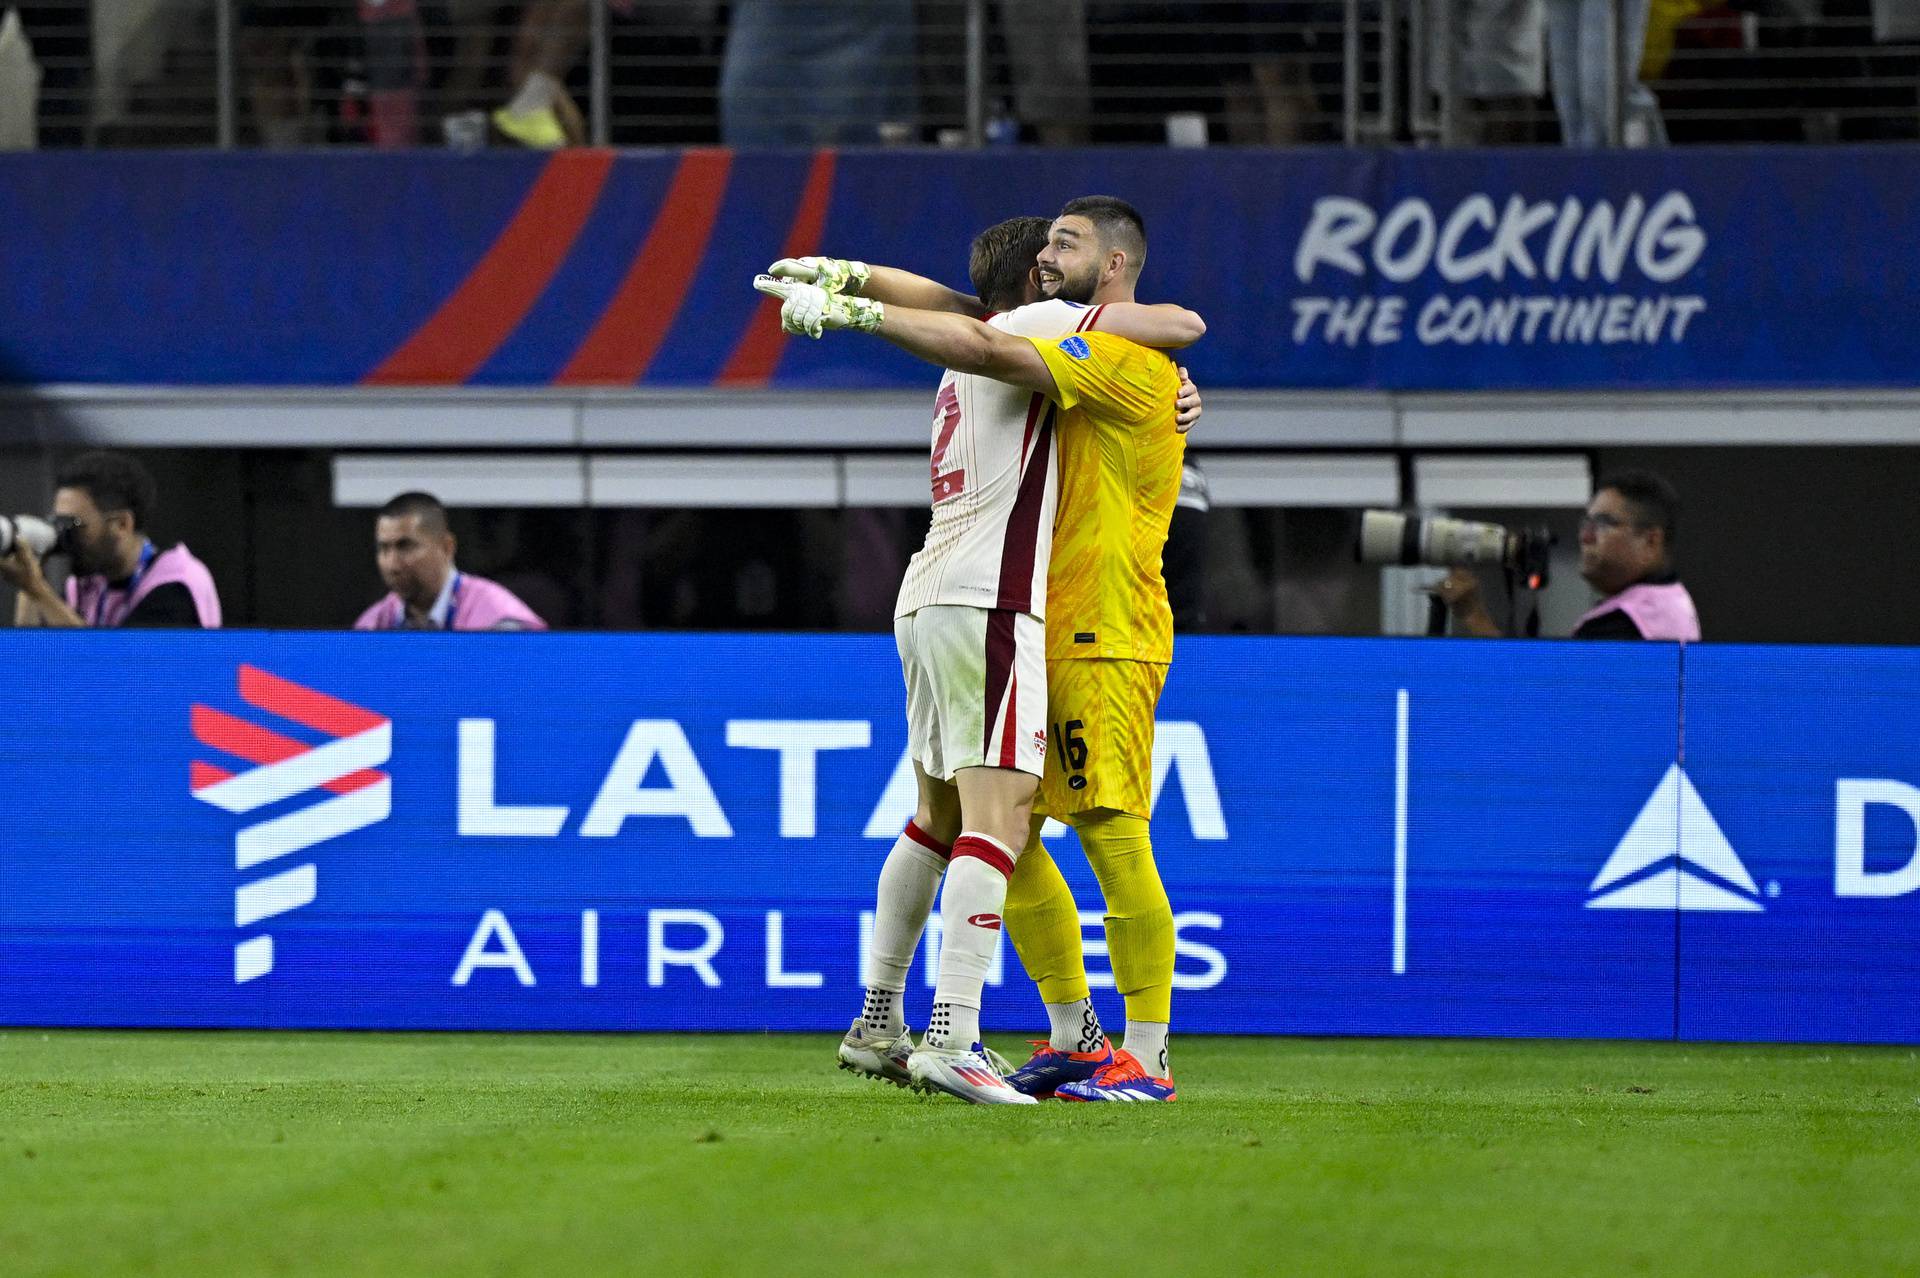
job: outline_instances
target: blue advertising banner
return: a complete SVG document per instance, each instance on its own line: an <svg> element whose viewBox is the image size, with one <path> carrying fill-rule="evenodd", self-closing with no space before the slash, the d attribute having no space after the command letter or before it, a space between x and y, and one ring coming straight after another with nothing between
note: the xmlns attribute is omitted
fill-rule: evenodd
<svg viewBox="0 0 1920 1278"><path fill-rule="evenodd" d="M0 382L219 385L626 385L824 388L928 386L928 370L880 341L854 336L789 341L749 279L776 257L822 252L905 267L964 288L970 237L1007 216L1051 213L1078 194L1118 193L1143 209L1152 245L1141 296L1195 307L1211 328L1186 361L1206 386L1466 390L1820 388L1920 385L1920 258L1897 249L1920 241L1920 149L1881 147L1632 151L1035 150L777 153L568 151L552 155L51 153L0 156Z"/></svg>
<svg viewBox="0 0 1920 1278"><path fill-rule="evenodd" d="M1682 813L1682 855L1740 893L1752 900L1747 909L1687 912L1680 921L1682 964L1676 1007L1682 1037L1920 1040L1920 896L1920 744L1912 726L1920 699L1920 659L1906 650L1705 647L1686 653L1686 772L1713 810L1710 818ZM1767 936L1767 955L1753 951L1758 934Z"/></svg>
<svg viewBox="0 0 1920 1278"><path fill-rule="evenodd" d="M9 819L0 855L0 1024L535 1029L837 1030L855 1013L877 867L914 808L897 659L886 636L0 633L0 780ZM1153 836L1177 920L1176 1022L1181 1031L1920 1041L1920 753L1905 728L1920 697L1920 655L1896 651L1226 638L1184 638L1157 718ZM1049 835L1082 907L1096 997L1120 1014L1101 940L1099 896L1069 833ZM1045 1019L1009 945L986 1001L989 1028L1030 1029ZM923 1018L939 941L928 935L911 1018Z"/></svg>

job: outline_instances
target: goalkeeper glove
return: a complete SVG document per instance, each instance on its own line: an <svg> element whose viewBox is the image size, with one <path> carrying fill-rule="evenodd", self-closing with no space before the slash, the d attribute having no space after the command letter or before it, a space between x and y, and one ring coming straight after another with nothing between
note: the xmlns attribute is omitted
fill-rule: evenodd
<svg viewBox="0 0 1920 1278"><path fill-rule="evenodd" d="M832 294L860 294L870 277L871 268L864 262L815 256L796 258L783 258L769 267L768 273L776 277L817 285Z"/></svg>
<svg viewBox="0 0 1920 1278"><path fill-rule="evenodd" d="M852 328L871 333L878 328L885 316L884 304L871 299L833 295L817 285L762 274L753 282L756 289L768 295L782 299L781 318L782 327L787 333L817 338L825 331Z"/></svg>

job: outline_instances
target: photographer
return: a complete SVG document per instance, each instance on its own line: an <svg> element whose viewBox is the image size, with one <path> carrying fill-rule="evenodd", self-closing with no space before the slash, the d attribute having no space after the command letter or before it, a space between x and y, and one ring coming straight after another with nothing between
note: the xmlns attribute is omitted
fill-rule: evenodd
<svg viewBox="0 0 1920 1278"><path fill-rule="evenodd" d="M1672 566L1679 497L1666 479L1646 471L1626 471L1601 481L1580 524L1580 574L1603 598L1577 622L1571 637L1583 639L1698 641L1702 636L1694 603ZM1457 568L1427 592L1446 604L1457 634L1496 638L1503 633L1482 600L1479 577L1470 570Z"/></svg>
<svg viewBox="0 0 1920 1278"><path fill-rule="evenodd" d="M219 628L222 622L220 602L210 571L181 544L159 551L145 531L155 505L155 484L149 472L136 460L120 453L94 452L78 456L57 472L52 521L60 531L52 553L69 557L71 570L63 595L51 589L35 551L22 540L0 559L0 577L19 591L14 624L23 626Z"/></svg>
<svg viewBox="0 0 1920 1278"><path fill-rule="evenodd" d="M547 624L514 594L496 582L457 570L454 563L456 544L444 505L425 492L407 492L393 498L378 512L375 531L376 566L390 593L364 611L353 625L356 630L409 629L474 630L545 630Z"/></svg>

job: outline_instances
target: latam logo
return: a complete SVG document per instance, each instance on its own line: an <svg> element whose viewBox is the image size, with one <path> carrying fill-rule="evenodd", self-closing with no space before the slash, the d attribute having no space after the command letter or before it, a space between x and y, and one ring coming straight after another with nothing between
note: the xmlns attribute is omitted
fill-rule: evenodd
<svg viewBox="0 0 1920 1278"><path fill-rule="evenodd" d="M317 895L317 868L311 863L285 867L284 858L386 819L391 811L391 778L377 769L391 757L392 727L389 718L245 664L238 667L238 693L245 704L328 739L316 745L203 704L191 706L192 735L203 745L256 766L238 772L196 759L191 763L190 788L195 798L235 815L248 814L318 790L331 796L241 828L235 836L235 867L243 875L234 895L234 927L250 934L235 942L234 982L254 981L274 970L274 937L256 930L262 922L314 902Z"/></svg>
<svg viewBox="0 0 1920 1278"><path fill-rule="evenodd" d="M1685 772L1675 763L1666 773L1589 888L1588 908L1763 912L1757 886Z"/></svg>

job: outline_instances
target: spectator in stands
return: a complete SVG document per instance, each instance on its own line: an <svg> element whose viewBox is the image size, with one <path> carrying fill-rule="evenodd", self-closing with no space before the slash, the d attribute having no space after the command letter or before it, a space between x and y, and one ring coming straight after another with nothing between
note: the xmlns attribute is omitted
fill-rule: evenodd
<svg viewBox="0 0 1920 1278"><path fill-rule="evenodd" d="M43 3L0 5L0 9L15 8L40 70L38 117L39 144L44 147L81 147L89 144L89 126L93 92L93 58L92 29L87 5L67 0L49 0Z"/></svg>
<svg viewBox="0 0 1920 1278"><path fill-rule="evenodd" d="M1316 91L1323 85L1337 92L1341 70L1341 19L1339 7L1305 0L1284 4L1224 3L1202 0L1176 5L1143 3L1138 0L1092 0L1090 22L1097 112L1096 142L1167 143L1171 116L1197 113L1207 118L1209 139L1237 144L1280 145L1330 139Z"/></svg>
<svg viewBox="0 0 1920 1278"><path fill-rule="evenodd" d="M363 0L357 5L361 58L365 76L364 139L376 148L395 149L414 147L421 139L421 104L429 86L428 60L420 0Z"/></svg>
<svg viewBox="0 0 1920 1278"><path fill-rule="evenodd" d="M1014 115L1035 141L1047 146L1081 146L1089 141L1090 100L1086 0L999 0L988 8L999 32ZM917 0L924 108L930 120L957 123L965 116L966 4L959 0Z"/></svg>
<svg viewBox="0 0 1920 1278"><path fill-rule="evenodd" d="M1673 564L1679 498L1671 485L1661 476L1642 471L1627 471L1603 480L1589 503L1580 530L1581 575L1603 598L1577 621L1571 637L1585 639L1697 641L1702 637L1696 609ZM1457 568L1429 591L1449 607L1456 634L1496 638L1502 633L1482 600L1478 576Z"/></svg>
<svg viewBox="0 0 1920 1278"><path fill-rule="evenodd" d="M40 90L43 74L17 10L0 10L0 151L31 150L38 146L38 119Z"/></svg>
<svg viewBox="0 0 1920 1278"><path fill-rule="evenodd" d="M1222 32L1218 47L1225 57L1243 56L1244 67L1230 63L1225 83L1228 117L1227 140L1234 144L1275 146L1334 140L1324 123L1320 93L1339 90L1342 60L1341 37L1342 14L1338 4L1294 0L1285 4L1247 4L1226 7L1240 12L1225 15L1245 33L1237 34L1232 26Z"/></svg>
<svg viewBox="0 0 1920 1278"><path fill-rule="evenodd" d="M497 48L507 39L507 25L499 20L506 16L493 0L442 0L438 15L444 22L434 33L433 52L440 67L437 98L443 117L497 105L501 79ZM518 85L509 81L509 92Z"/></svg>
<svg viewBox="0 0 1920 1278"><path fill-rule="evenodd" d="M1617 9L1621 21L1618 36L1618 69L1624 89L1621 144L1630 147L1664 146L1667 140L1655 95L1638 77L1646 36L1649 0L1545 0L1552 93L1565 146L1593 149L1607 144L1613 78L1608 73L1608 30Z"/></svg>
<svg viewBox="0 0 1920 1278"><path fill-rule="evenodd" d="M315 145L330 139L388 149L408 148L420 142L420 115L429 80L422 0L317 0L313 3L290 3L285 0L253 0L239 8L240 54L255 131L263 147L283 150ZM336 109L329 120L316 103L330 104Z"/></svg>
<svg viewBox="0 0 1920 1278"><path fill-rule="evenodd" d="M380 509L376 522L376 563L390 593L362 613L354 624L354 629L545 630L547 624L515 595L494 581L461 572L454 565L456 539L451 532L445 507L433 495L418 491L399 494Z"/></svg>
<svg viewBox="0 0 1920 1278"><path fill-rule="evenodd" d="M499 34L491 22L498 8L483 0L446 0L452 39L440 96L450 115L489 102L493 137L531 148L548 149L585 144L590 138L584 105L592 80L586 69L591 42L592 4L601 0L532 0L517 9L501 81L489 84L492 51ZM717 137L712 100L717 69L713 66L722 31L720 0L605 0L608 12L610 123L615 144L702 144Z"/></svg>
<svg viewBox="0 0 1920 1278"><path fill-rule="evenodd" d="M1466 105L1461 141L1467 145L1521 144L1534 141L1532 121L1533 103L1545 90L1542 0L1461 0L1453 14L1456 55L1454 89Z"/></svg>
<svg viewBox="0 0 1920 1278"><path fill-rule="evenodd" d="M513 92L507 103L492 113L493 127L505 138L539 150L582 145L587 141L585 118L565 86L568 75L589 46L589 0L532 0L526 6L514 36L508 82ZM631 0L613 0L616 10L631 10Z"/></svg>
<svg viewBox="0 0 1920 1278"><path fill-rule="evenodd" d="M14 624L59 627L152 627L219 628L222 622L221 606L211 573L182 543L160 551L146 533L156 502L155 482L142 463L122 453L94 452L78 456L57 472L53 517L73 521L61 544L70 558L72 572L61 594L52 590L32 549L21 543L0 560L0 576L19 591Z"/></svg>
<svg viewBox="0 0 1920 1278"><path fill-rule="evenodd" d="M872 144L903 130L910 134L917 117L917 92L914 0L860 0L859 4L826 0L736 0L732 7L720 83L721 134L726 145L740 147Z"/></svg>
<svg viewBox="0 0 1920 1278"><path fill-rule="evenodd" d="M270 149L290 149L317 144L324 135L312 112L313 76L309 53L312 40L330 23L335 6L324 3L301 4L272 0L259 0L243 5L239 12L240 39L239 48L254 127L261 145Z"/></svg>

